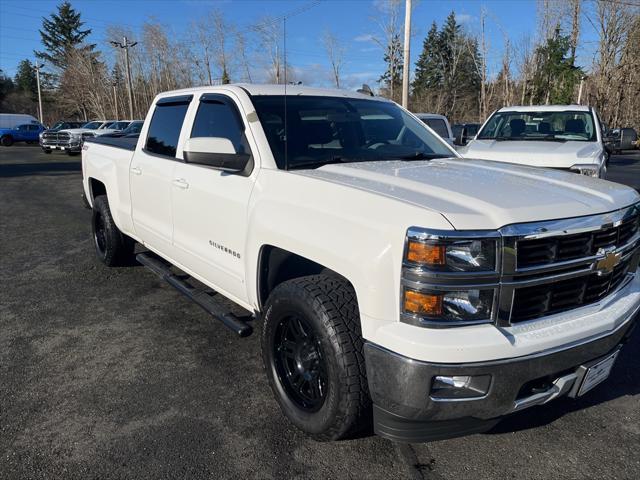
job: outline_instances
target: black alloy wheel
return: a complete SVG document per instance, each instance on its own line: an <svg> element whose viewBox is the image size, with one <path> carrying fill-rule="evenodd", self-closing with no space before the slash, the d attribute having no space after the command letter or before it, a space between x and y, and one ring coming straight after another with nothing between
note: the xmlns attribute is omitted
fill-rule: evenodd
<svg viewBox="0 0 640 480"><path fill-rule="evenodd" d="M282 319L276 328L274 347L274 357L277 374L282 385L291 400L301 409L308 412L316 412L321 408L327 395L328 385L327 371L320 340L313 330L310 324L300 315L294 313Z"/></svg>

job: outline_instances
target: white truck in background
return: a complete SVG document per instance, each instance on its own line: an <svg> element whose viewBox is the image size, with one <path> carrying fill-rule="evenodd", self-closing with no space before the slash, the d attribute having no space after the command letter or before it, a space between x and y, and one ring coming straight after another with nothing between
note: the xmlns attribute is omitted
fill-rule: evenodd
<svg viewBox="0 0 640 480"><path fill-rule="evenodd" d="M501 108L492 114L482 126L474 139L457 150L463 157L566 170L593 177L603 178L608 164L609 155L605 147L604 134L600 120L594 108L581 105L545 105L541 106L517 106Z"/></svg>
<svg viewBox="0 0 640 480"><path fill-rule="evenodd" d="M629 187L567 172L462 158L412 114L392 102L355 93L298 86L226 85L166 92L155 98L138 138L94 138L84 142L82 161L84 191L92 208L93 239L98 258L108 266L131 261L136 241L146 249L135 258L242 336L251 334L253 322L261 322L261 345L266 375L284 415L297 427L320 441L343 438L373 423L376 433L396 441L420 442L486 431L505 415L567 395L577 398L607 378L620 348L629 337L640 308L640 196ZM226 309L209 294L215 290L246 310L246 315ZM174 275L175 267L204 285Z"/></svg>

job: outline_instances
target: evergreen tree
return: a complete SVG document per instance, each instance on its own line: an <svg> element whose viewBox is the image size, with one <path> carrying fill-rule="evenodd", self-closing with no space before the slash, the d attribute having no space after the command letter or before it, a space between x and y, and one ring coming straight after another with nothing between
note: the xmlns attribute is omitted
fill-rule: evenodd
<svg viewBox="0 0 640 480"><path fill-rule="evenodd" d="M50 15L50 18L43 19L43 27L40 31L41 39L46 51L41 52L35 52L37 57L48 62L61 69L65 69L67 65L67 60L69 53L83 44L87 36L91 33L91 29L82 29L84 23L80 19L80 13L75 10L67 0L58 6L58 12ZM91 52L95 48L95 44L88 44L81 47Z"/></svg>
<svg viewBox="0 0 640 480"><path fill-rule="evenodd" d="M401 91L403 66L403 49L399 34L394 34L389 44L387 45L384 57L384 61L387 66L385 73L380 77L379 81L382 82L385 89L393 99L398 96L397 94Z"/></svg>
<svg viewBox="0 0 640 480"><path fill-rule="evenodd" d="M416 70L413 85L413 100L419 104L419 108L425 108L457 118L459 116L467 116L470 109L475 112L478 104L478 95L481 83L481 78L478 66L482 64L477 42L463 32L455 17L455 13L451 11L440 31L435 23L433 23L423 43L423 48L416 63Z"/></svg>
<svg viewBox="0 0 640 480"><path fill-rule="evenodd" d="M9 93L11 93L14 89L14 84L11 78L9 77L0 69L0 109L4 109L4 103Z"/></svg>
<svg viewBox="0 0 640 480"><path fill-rule="evenodd" d="M571 47L570 36L561 35L559 27L554 35L536 49L537 68L533 80L533 103L566 104L572 103L574 96L574 90L583 73L582 68L574 66L570 51Z"/></svg>
<svg viewBox="0 0 640 480"><path fill-rule="evenodd" d="M34 66L28 59L25 59L20 62L13 82L16 88L34 96L37 95L37 81Z"/></svg>
<svg viewBox="0 0 640 480"><path fill-rule="evenodd" d="M412 86L415 95L419 95L423 93L428 89L436 88L442 84L442 75L439 36L437 25L434 21L426 37L423 42L423 49L416 63L415 76Z"/></svg>

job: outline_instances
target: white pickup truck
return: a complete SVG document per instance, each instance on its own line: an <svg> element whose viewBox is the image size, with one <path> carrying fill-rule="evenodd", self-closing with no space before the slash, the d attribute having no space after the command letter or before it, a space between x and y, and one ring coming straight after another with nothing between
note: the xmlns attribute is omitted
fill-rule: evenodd
<svg viewBox="0 0 640 480"><path fill-rule="evenodd" d="M607 378L621 346L628 338L640 309L640 277L636 272L640 255L640 195L625 186L571 173L459 158L455 151L414 116L391 101L348 92L293 86L228 85L167 92L156 97L138 138L98 138L85 141L82 160L84 191L92 207L93 238L98 256L107 266L130 261L137 241L149 252L138 253L137 259L242 336L250 333L254 322L260 324L264 367L276 398L288 420L321 441L342 438L372 424L379 435L398 441L421 442L487 430L505 415L567 395L577 398ZM212 292L218 292L248 311L246 315L223 308Z"/></svg>
<svg viewBox="0 0 640 480"><path fill-rule="evenodd" d="M505 107L496 111L489 117L473 140L457 150L464 157L514 163L533 166L561 169L589 176L604 178L608 164L609 155L605 147L603 129L595 108L581 105L542 105L540 106L519 106Z"/></svg>

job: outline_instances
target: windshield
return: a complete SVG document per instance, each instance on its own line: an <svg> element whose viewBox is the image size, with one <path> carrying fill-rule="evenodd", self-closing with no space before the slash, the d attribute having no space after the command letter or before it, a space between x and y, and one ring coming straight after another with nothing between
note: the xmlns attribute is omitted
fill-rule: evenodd
<svg viewBox="0 0 640 480"><path fill-rule="evenodd" d="M320 96L291 96L286 98L286 110L288 142L286 151L288 168L314 168L330 163L372 161L398 159L406 160L439 158L455 156L442 141L427 130L424 126L393 103L384 101ZM253 101L278 167L285 169L285 96L254 96Z"/></svg>
<svg viewBox="0 0 640 480"><path fill-rule="evenodd" d="M123 121L117 121L119 122L114 122L107 126L108 129L122 130L126 128L129 124L129 122Z"/></svg>
<svg viewBox="0 0 640 480"><path fill-rule="evenodd" d="M103 122L98 121L95 121L87 123L81 128L93 130L96 129L97 129L101 126Z"/></svg>
<svg viewBox="0 0 640 480"><path fill-rule="evenodd" d="M131 134L139 134L141 130L143 125L143 121L135 121L137 122L132 122L124 131L123 129L123 133L128 135Z"/></svg>
<svg viewBox="0 0 640 480"><path fill-rule="evenodd" d="M590 112L563 111L529 112L514 112L499 112L494 114L481 131L477 138L482 139L509 140L518 141L529 140L574 141L596 141L596 136L593 118Z"/></svg>

